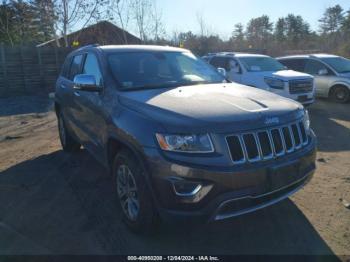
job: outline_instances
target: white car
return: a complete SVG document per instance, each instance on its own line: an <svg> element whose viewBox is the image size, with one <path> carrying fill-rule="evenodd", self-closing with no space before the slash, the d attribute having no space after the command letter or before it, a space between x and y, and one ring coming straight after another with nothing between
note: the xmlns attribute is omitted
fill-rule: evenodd
<svg viewBox="0 0 350 262"><path fill-rule="evenodd" d="M297 101L306 106L312 104L315 99L314 77L308 74L285 69L287 68L275 59L266 55L254 54L238 53L224 52L211 55L208 61L211 65L217 68L227 76L228 80L250 86L266 90Z"/></svg>

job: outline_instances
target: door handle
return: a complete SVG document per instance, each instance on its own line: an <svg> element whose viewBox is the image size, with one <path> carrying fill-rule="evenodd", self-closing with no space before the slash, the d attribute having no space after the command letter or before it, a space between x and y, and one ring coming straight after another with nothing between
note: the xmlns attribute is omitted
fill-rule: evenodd
<svg viewBox="0 0 350 262"><path fill-rule="evenodd" d="M80 93L78 91L74 91L74 95L78 97L80 97Z"/></svg>

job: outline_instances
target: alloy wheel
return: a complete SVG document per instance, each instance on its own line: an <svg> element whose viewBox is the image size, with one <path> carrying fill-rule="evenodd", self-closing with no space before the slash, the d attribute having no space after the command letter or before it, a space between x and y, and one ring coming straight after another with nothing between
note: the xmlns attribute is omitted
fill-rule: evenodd
<svg viewBox="0 0 350 262"><path fill-rule="evenodd" d="M117 171L117 191L120 203L123 211L127 218L132 221L136 221L138 216L140 207L139 205L139 201L138 197L137 188L134 176L129 168L125 165L120 165Z"/></svg>

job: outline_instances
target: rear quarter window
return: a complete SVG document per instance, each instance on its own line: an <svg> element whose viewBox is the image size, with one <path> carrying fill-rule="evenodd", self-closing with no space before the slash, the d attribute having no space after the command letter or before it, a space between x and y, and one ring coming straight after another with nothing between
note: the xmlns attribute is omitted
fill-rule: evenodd
<svg viewBox="0 0 350 262"><path fill-rule="evenodd" d="M306 60L304 59L284 59L278 61L280 62L284 65L289 69L301 72L304 72L305 70L305 64Z"/></svg>

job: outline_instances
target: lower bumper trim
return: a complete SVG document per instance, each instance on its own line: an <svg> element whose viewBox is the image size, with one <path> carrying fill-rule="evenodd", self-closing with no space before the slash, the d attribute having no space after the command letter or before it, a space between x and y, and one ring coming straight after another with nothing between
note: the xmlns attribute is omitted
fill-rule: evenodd
<svg viewBox="0 0 350 262"><path fill-rule="evenodd" d="M313 171L308 172L304 177L297 181L292 184L271 192L262 195L251 197L253 196L249 196L237 199L227 200L225 202L221 203L214 215L210 220L215 220L213 221L221 220L241 215L255 211L274 204L283 200L287 198L295 193L303 187L311 178L315 170L311 170Z"/></svg>

